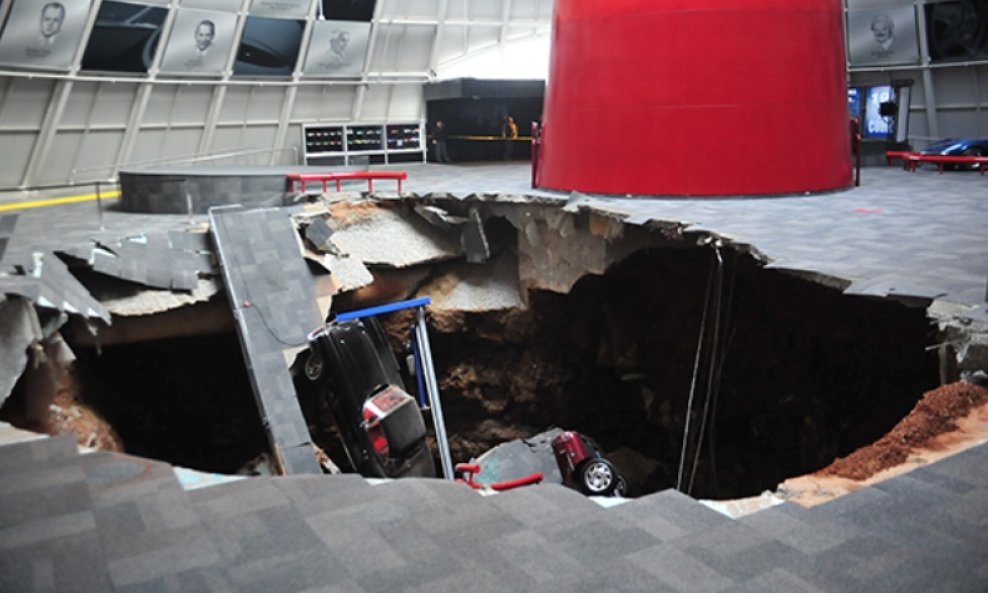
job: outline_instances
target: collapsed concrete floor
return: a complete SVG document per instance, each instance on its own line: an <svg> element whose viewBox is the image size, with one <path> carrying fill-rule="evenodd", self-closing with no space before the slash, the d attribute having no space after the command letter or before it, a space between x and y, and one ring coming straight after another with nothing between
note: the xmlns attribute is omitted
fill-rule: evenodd
<svg viewBox="0 0 988 593"><path fill-rule="evenodd" d="M317 286L332 297L335 312L413 296L431 296L430 331L455 461L464 461L507 439L525 437L555 425L579 430L594 437L635 480L639 494L675 486L682 470L683 429L688 417L692 428L686 450L686 489L699 498L738 498L773 488L785 479L819 469L884 435L940 379L944 366L931 348L945 339L927 312L928 302L845 296L837 279L764 269L764 260L752 246L726 244L713 236L685 234L674 226L644 228L588 213L565 213L556 206L436 200L317 205L296 216ZM109 422L127 451L209 471L232 472L265 451L265 439L234 334L198 335L228 325L221 307L190 316L182 337L160 340L161 332L139 332L156 314L129 320L139 328L117 344L87 345L76 339L79 398ZM314 439L340 465L346 465L329 421L310 410L308 418ZM398 314L386 321L397 347L406 340L409 318ZM0 416L13 419L18 400L15 393ZM205 310L209 303L185 304L181 308ZM319 220L326 223L329 233L314 233Z"/></svg>

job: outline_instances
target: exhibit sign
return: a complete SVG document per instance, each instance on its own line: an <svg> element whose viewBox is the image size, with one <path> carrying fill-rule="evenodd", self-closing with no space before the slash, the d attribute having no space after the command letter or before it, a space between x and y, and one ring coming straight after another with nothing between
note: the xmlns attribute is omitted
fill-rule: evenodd
<svg viewBox="0 0 988 593"><path fill-rule="evenodd" d="M0 40L0 63L16 66L62 70L66 70L71 67L84 32L92 0L63 0L48 2L33 0L17 0L10 8Z"/></svg>
<svg viewBox="0 0 988 593"><path fill-rule="evenodd" d="M308 76L357 77L361 75L366 58L370 35L370 23L347 21L316 21L314 25L302 74Z"/></svg>
<svg viewBox="0 0 988 593"><path fill-rule="evenodd" d="M894 101L893 89L890 85L872 86L867 89L864 116L863 134L864 138L884 138L890 133L892 117L882 116L882 104Z"/></svg>
<svg viewBox="0 0 988 593"><path fill-rule="evenodd" d="M178 12L174 21L161 66L161 72L176 74L202 74L213 75L222 73L226 66L234 43L237 20L237 16L231 13L181 8Z"/></svg>
<svg viewBox="0 0 988 593"><path fill-rule="evenodd" d="M919 55L915 7L911 3L893 5L877 8L849 10L848 15L848 27L849 57L850 64L854 67L911 64L919 63Z"/></svg>
<svg viewBox="0 0 988 593"><path fill-rule="evenodd" d="M287 18L304 18L308 16L312 0L252 0L250 7L250 14L257 16L265 16Z"/></svg>

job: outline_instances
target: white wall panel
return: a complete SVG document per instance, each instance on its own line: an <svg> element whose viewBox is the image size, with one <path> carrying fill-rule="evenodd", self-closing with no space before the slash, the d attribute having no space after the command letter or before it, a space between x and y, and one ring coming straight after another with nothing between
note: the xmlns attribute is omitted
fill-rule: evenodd
<svg viewBox="0 0 988 593"><path fill-rule="evenodd" d="M97 100L97 93L101 83L89 82L76 82L59 123L59 128L79 128L88 126L90 114Z"/></svg>
<svg viewBox="0 0 988 593"><path fill-rule="evenodd" d="M977 90L976 81L970 69L966 68L941 68L934 71L934 82L937 93L938 104L946 105L974 104L977 100Z"/></svg>
<svg viewBox="0 0 988 593"><path fill-rule="evenodd" d="M291 119L295 121L307 122L339 120L344 121L350 118L353 100L356 93L356 87L348 85L327 85L325 86L307 86L299 88L294 107L294 112Z"/></svg>
<svg viewBox="0 0 988 593"><path fill-rule="evenodd" d="M360 119L362 121L383 121L387 118L388 108L390 101L390 87L381 85L369 86L365 94L362 113Z"/></svg>
<svg viewBox="0 0 988 593"><path fill-rule="evenodd" d="M81 147L84 132L78 131L62 131L57 134L44 164L36 173L35 183L39 185L51 185L63 183L70 176Z"/></svg>
<svg viewBox="0 0 988 593"><path fill-rule="evenodd" d="M105 83L99 100L94 106L91 123L94 126L126 126L135 98L138 85L130 83Z"/></svg>
<svg viewBox="0 0 988 593"><path fill-rule="evenodd" d="M427 18L431 19L436 17L438 12L439 0L377 0L381 5L380 19L401 18Z"/></svg>
<svg viewBox="0 0 988 593"><path fill-rule="evenodd" d="M9 129L38 129L41 124L54 89L55 82L46 80L34 80L19 78L14 80L10 90L11 95L5 102L0 117L0 132Z"/></svg>
<svg viewBox="0 0 988 593"><path fill-rule="evenodd" d="M142 124L144 125L159 126L169 124L172 118L176 94L181 87L170 85L156 85L151 91L146 107Z"/></svg>
<svg viewBox="0 0 988 593"><path fill-rule="evenodd" d="M271 126L227 127L217 128L211 153L244 151L258 149L271 148L273 144L277 130L277 126ZM263 161L262 157L254 155L249 158L251 163L258 163ZM244 163L244 158L236 161L230 160L221 161L220 164Z"/></svg>
<svg viewBox="0 0 988 593"><path fill-rule="evenodd" d="M173 124L201 124L205 121L213 95L213 88L208 86L180 86L175 97L176 105L172 112Z"/></svg>
<svg viewBox="0 0 988 593"><path fill-rule="evenodd" d="M283 87L252 87L252 92L249 96L249 102L247 106L246 119L251 122L258 121L272 121L277 122L281 114L286 95L286 89Z"/></svg>
<svg viewBox="0 0 988 593"><path fill-rule="evenodd" d="M222 124L243 122L246 115L247 108L251 87L242 86L228 87L222 106L218 120Z"/></svg>
<svg viewBox="0 0 988 593"><path fill-rule="evenodd" d="M80 153L75 164L77 171L75 181L82 181L100 179L108 179L112 174L113 165L107 162L106 155L117 155L124 138L124 131L90 131L83 139L80 145Z"/></svg>
<svg viewBox="0 0 988 593"><path fill-rule="evenodd" d="M418 85L397 85L392 94L388 111L388 121L418 121L421 116L422 110L422 87Z"/></svg>
<svg viewBox="0 0 988 593"><path fill-rule="evenodd" d="M195 128L181 128L179 129L170 129L164 136L161 152L158 154L163 158L178 158L195 153L204 130Z"/></svg>
<svg viewBox="0 0 988 593"><path fill-rule="evenodd" d="M142 130L137 136L134 146L132 161L139 162L144 162L158 160L163 154L164 141L166 136L166 130L160 129L151 129L149 130ZM186 153L195 153L195 147L191 147Z"/></svg>
<svg viewBox="0 0 988 593"><path fill-rule="evenodd" d="M499 20L502 18L503 4L504 0L449 0L449 18L461 19L484 20Z"/></svg>
<svg viewBox="0 0 988 593"><path fill-rule="evenodd" d="M33 146L37 137L37 133L2 131L3 157L0 161L0 188L11 188L19 185L26 169Z"/></svg>
<svg viewBox="0 0 988 593"><path fill-rule="evenodd" d="M379 71L388 72L423 72L427 69L431 52L432 42L435 36L436 27L431 25L381 25L379 31L377 41L369 63L369 70L373 72Z"/></svg>
<svg viewBox="0 0 988 593"><path fill-rule="evenodd" d="M939 111L939 126L940 136L947 138L968 138L980 135L976 125L977 119L977 112L973 109L951 109Z"/></svg>

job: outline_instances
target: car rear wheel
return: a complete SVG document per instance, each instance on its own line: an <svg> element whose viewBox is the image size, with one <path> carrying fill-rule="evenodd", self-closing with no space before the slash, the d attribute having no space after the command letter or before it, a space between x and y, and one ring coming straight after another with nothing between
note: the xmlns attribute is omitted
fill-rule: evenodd
<svg viewBox="0 0 988 593"><path fill-rule="evenodd" d="M969 148L963 152L963 156L983 156L983 151L979 148ZM979 170L982 165L978 164L963 167L972 170Z"/></svg>
<svg viewBox="0 0 988 593"><path fill-rule="evenodd" d="M305 361L304 368L304 372L307 379L314 382L319 380L323 373L324 369L324 363L322 357L315 353L310 351Z"/></svg>
<svg viewBox="0 0 988 593"><path fill-rule="evenodd" d="M618 483L617 472L615 468L607 459L595 458L584 463L579 470L580 484L584 492L589 495L600 496L607 496L613 493Z"/></svg>

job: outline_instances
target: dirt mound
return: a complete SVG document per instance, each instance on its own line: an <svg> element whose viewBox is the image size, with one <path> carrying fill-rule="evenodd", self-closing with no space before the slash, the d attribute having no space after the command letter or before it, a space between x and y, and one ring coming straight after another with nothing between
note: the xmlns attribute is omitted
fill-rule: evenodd
<svg viewBox="0 0 988 593"><path fill-rule="evenodd" d="M881 471L904 463L912 453L919 449L936 450L939 446L936 437L957 429L957 420L966 416L974 409L988 402L988 388L958 382L927 392L908 415L887 434L873 444L859 449L847 457L841 458L813 475L840 477L858 481L867 479Z"/></svg>

